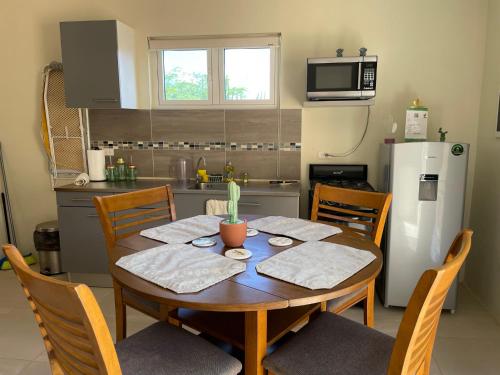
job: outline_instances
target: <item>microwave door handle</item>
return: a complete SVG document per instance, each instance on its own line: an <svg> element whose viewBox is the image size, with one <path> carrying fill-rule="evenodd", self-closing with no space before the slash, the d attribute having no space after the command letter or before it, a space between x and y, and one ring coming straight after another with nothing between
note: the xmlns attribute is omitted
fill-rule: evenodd
<svg viewBox="0 0 500 375"><path fill-rule="evenodd" d="M360 61L358 64L358 73L357 86L357 90L359 91L361 87L361 72L362 64Z"/></svg>

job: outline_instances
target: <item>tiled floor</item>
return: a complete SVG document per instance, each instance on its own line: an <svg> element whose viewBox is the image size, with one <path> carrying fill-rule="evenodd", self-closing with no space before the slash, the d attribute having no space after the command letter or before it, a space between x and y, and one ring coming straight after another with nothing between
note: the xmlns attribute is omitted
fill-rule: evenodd
<svg viewBox="0 0 500 375"><path fill-rule="evenodd" d="M500 374L500 327L493 319L474 299L465 287L461 287L459 293L459 306L455 315L444 313L441 319L435 348L431 374L436 375L496 375ZM27 303L14 275L11 271L0 271L0 375L48 375L50 372L46 356L39 332ZM388 334L395 335L402 315L403 309L386 309L377 303L376 310L376 328ZM114 310L112 289L94 288L94 292L114 336ZM129 332L132 333L153 322L153 320L130 309L128 313ZM362 318L362 310L352 309L346 315L360 322Z"/></svg>

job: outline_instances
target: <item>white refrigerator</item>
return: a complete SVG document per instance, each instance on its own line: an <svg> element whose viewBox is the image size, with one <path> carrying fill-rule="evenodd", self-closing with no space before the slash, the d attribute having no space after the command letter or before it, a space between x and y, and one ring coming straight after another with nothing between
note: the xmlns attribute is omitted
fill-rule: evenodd
<svg viewBox="0 0 500 375"><path fill-rule="evenodd" d="M422 142L414 142L386 145L381 145L380 154L380 162L379 191L393 192L393 199L386 227L385 241L381 245L384 255L384 267L377 287L385 306L406 306L411 295L422 273L427 269L441 265L455 236L462 228L469 145L462 143ZM457 281L454 281L443 308L454 311L456 307Z"/></svg>

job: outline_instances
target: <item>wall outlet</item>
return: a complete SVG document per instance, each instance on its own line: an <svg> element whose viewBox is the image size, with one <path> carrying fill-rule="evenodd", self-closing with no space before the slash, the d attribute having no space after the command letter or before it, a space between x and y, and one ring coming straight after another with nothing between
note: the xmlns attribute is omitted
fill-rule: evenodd
<svg viewBox="0 0 500 375"><path fill-rule="evenodd" d="M318 156L320 159L324 159L327 158L327 152L321 152L321 150L318 154Z"/></svg>
<svg viewBox="0 0 500 375"><path fill-rule="evenodd" d="M104 148L104 150L105 156L109 156L113 157L114 155L114 149L112 148Z"/></svg>

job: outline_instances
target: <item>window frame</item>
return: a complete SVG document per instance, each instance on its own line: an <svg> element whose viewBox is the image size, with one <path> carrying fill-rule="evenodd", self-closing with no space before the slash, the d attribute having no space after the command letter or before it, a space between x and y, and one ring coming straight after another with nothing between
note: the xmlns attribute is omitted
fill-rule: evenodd
<svg viewBox="0 0 500 375"><path fill-rule="evenodd" d="M280 34L272 34L278 41L277 45L266 44L265 42L259 43L259 41L248 43L254 37L260 37L264 34L237 36L210 36L211 41L218 45L210 48L204 41L205 37L199 37L199 48L196 37L187 39L174 38L173 48L152 48L154 58L150 58L150 71L155 74L150 74L153 103L152 108L164 109L267 109L279 107L280 47ZM270 75L269 79L270 89L270 98L266 100L225 100L225 49L261 49L270 48ZM207 50L208 100L169 100L165 99L163 52L169 51L198 50Z"/></svg>

